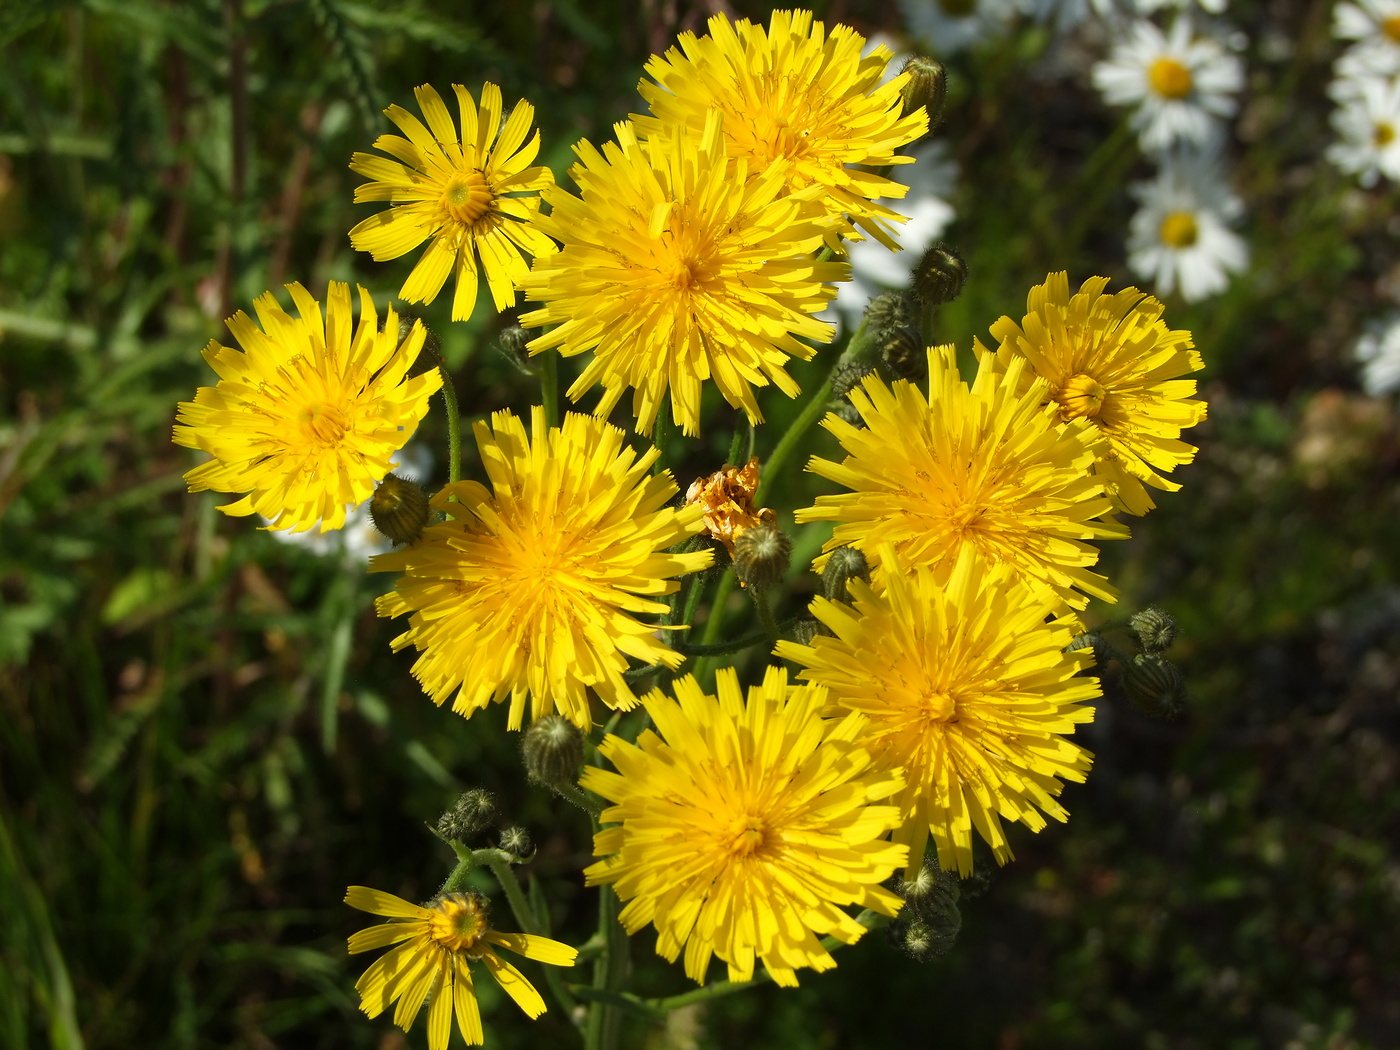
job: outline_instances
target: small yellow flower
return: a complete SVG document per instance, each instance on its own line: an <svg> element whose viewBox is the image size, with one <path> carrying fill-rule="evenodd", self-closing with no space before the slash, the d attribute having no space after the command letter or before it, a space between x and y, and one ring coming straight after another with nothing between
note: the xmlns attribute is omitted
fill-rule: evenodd
<svg viewBox="0 0 1400 1050"><path fill-rule="evenodd" d="M789 192L821 186L820 200L841 232L858 240L862 229L893 250L899 249L890 229L906 217L874 201L879 197L900 198L908 191L905 185L874 174L875 169L914 162L896 151L928 132L928 118L922 107L905 114L900 93L908 77L907 72L880 83L893 52L882 44L861 55L867 41L847 25L834 25L829 34L809 11L773 11L767 30L744 19L733 25L723 13L709 19L707 37L684 31L679 38L679 46L651 59L645 69L656 82L643 80L638 87L654 115L631 117L643 137L652 137L671 125L683 126L699 137L713 113L721 113L728 154L748 160L749 173L763 172L776 162Z"/></svg>
<svg viewBox="0 0 1400 1050"><path fill-rule="evenodd" d="M526 142L534 114L533 107L522 99L502 124L502 97L499 87L487 82L482 88L480 109L464 86L453 85L459 108L461 136L439 93L427 84L414 89L427 125L396 104L384 111L406 136L382 135L374 145L397 160L389 160L366 153L354 153L350 169L373 180L356 188L354 202L391 201L394 206L357 224L350 232L352 247L370 253L377 262L398 258L430 238L431 242L398 293L407 302L432 302L451 274L456 279L452 319L469 319L477 296L479 269L484 271L497 311L514 304L516 280L529 270L523 255L543 256L555 250L552 241L530 225L539 208L538 191L553 184L553 174L543 166L531 166L540 148L538 131Z"/></svg>
<svg viewBox="0 0 1400 1050"><path fill-rule="evenodd" d="M644 731L636 745L608 735L599 749L618 771L586 766L580 785L616 803L602 813L602 822L618 824L596 833L594 851L601 859L584 871L588 885L611 884L625 904L619 919L630 934L654 923L658 954L673 962L685 947L685 973L703 984L713 955L727 963L730 981L749 981L759 960L777 985L797 985L796 968L831 969L836 962L816 938L828 934L849 945L866 932L842 907L854 905L893 916L902 902L879 884L906 861L906 849L881 840L899 817L894 806L871 804L897 792L902 785L897 774L876 772L864 747L864 719L822 720L827 697L824 689L789 686L786 672L770 666L761 686L749 688L747 703L732 667L719 671L716 696L706 695L689 675L675 683L675 701L656 690L642 700L657 729Z"/></svg>
<svg viewBox="0 0 1400 1050"><path fill-rule="evenodd" d="M398 316L390 309L381 330L369 292L359 287L361 306L359 326L353 322L348 285L330 282L324 323L320 304L299 284L287 285L300 316L293 320L269 292L254 300L260 328L240 310L227 323L243 352L211 341L203 355L221 379L215 387L200 387L193 402L180 402L173 439L176 444L205 451L215 458L185 474L190 491L248 492L248 496L218 509L230 515L260 514L271 520L270 529L304 532L319 523L322 532L343 527L347 509L373 495L375 484L391 471L390 457L409 441L443 379L436 368L406 379L423 345L426 332L418 322L400 345Z"/></svg>
<svg viewBox="0 0 1400 1050"><path fill-rule="evenodd" d="M782 640L774 652L802 666L799 678L828 688L833 702L870 720L862 738L881 764L902 774L901 823L892 838L909 846L908 879L918 870L931 831L943 869L972 873L972 833L974 826L1002 864L1013 857L1001 820L1019 821L1035 832L1047 825L1041 812L1062 821L1069 815L1055 798L1063 788L1059 778L1082 782L1092 760L1089 753L1061 736L1093 718L1095 709L1082 703L1100 695L1098 679L1076 676L1092 663L1092 650L1064 651L1074 633L1067 619L1046 623L1059 604L1052 590L1023 579L1012 564L988 566L968 547L952 563L912 568L887 544L881 551L880 593L857 578L849 582L853 606L817 597L810 611L835 637L816 636L809 647Z"/></svg>
<svg viewBox="0 0 1400 1050"><path fill-rule="evenodd" d="M1162 320L1163 303L1131 287L1110 296L1103 293L1109 279L1093 276L1071 297L1066 273L1062 270L1031 290L1021 324L1004 315L990 330L999 343L993 360L1003 370L1019 359L1027 364L1020 385L1024 392L1037 377L1046 383L1045 400L1057 407L1061 420L1085 419L1108 440L1095 465L1117 510L1140 516L1156 506L1145 486L1170 492L1181 488L1162 474L1193 460L1196 448L1179 439L1182 431L1206 418L1207 405L1193 398L1198 384L1179 377L1204 367L1188 330L1169 330ZM978 342L976 349L981 358L994 356Z"/></svg>
<svg viewBox="0 0 1400 1050"><path fill-rule="evenodd" d="M423 907L386 892L354 885L347 890L345 902L356 909L396 920L363 930L348 939L349 952L353 954L393 945L398 946L375 961L356 983L364 1013L375 1018L397 1000L394 1023L407 1032L426 1000L430 1000L428 1027L429 1050L447 1050L454 1015L466 1044L481 1045L483 1032L469 964L479 961L531 1019L541 1016L547 1007L527 978L494 951L500 947L548 965L573 966L578 951L562 943L538 935L498 933L489 926L486 899L477 893L449 893Z"/></svg>
<svg viewBox="0 0 1400 1050"><path fill-rule="evenodd" d="M1102 576L1090 571L1100 555L1090 541L1128 536L1121 524L1099 520L1112 509L1092 468L1105 440L1083 420L1061 424L1055 411L1044 406L1045 388L1040 380L1022 384L1022 362L1003 375L989 364L981 367L971 388L960 379L951 346L928 350L928 395L905 379L888 386L877 376L868 376L848 397L866 424L858 428L831 414L822 422L849 454L840 464L814 456L807 469L843 486L849 491L816 497L815 505L795 512L798 523L826 519L838 523L824 550L853 544L877 565L881 542L892 542L909 565L950 565L968 547L975 549L987 564L1008 563L1027 576L1048 583L1070 607L1083 608L1089 595L1113 602L1117 594ZM1091 389L1081 392L1086 405L1095 395Z"/></svg>
<svg viewBox="0 0 1400 1050"><path fill-rule="evenodd" d="M701 530L702 509L668 507L678 490L669 472L649 473L660 452L653 448L639 457L626 443L623 431L591 416L568 413L561 427L546 428L542 407L533 409L530 438L519 418L504 410L474 428L491 489L471 480L444 487L431 502L448 520L428 526L414 545L376 557L370 571L402 571L395 591L378 599L380 616L410 615L409 629L392 643L396 651L411 644L422 653L413 668L424 688L439 705L455 691L454 709L466 717L493 701L510 698L509 729L521 727L528 697L533 721L557 710L582 729L590 727L589 692L594 691L609 707L627 709L638 702L624 676L630 658L676 668L684 658L655 637L656 625L635 618L668 610L657 598L678 590L673 577L708 567L713 552L669 553L665 550Z"/></svg>
<svg viewBox="0 0 1400 1050"><path fill-rule="evenodd" d="M815 261L825 230L820 185L799 194L786 194L779 170L762 171L727 158L717 116L694 138L679 131L640 143L629 123L616 124L618 141L598 150L585 140L575 147L581 162L570 171L580 190L578 198L557 187L544 193L553 210L535 224L562 244L558 254L536 258L530 273L519 283L527 298L545 305L519 318L523 327L558 326L529 343L531 354L557 347L565 357L592 351L593 357L567 394L575 401L600 381L606 390L595 412L606 417L630 387L637 432L649 434L668 391L673 418L689 436L698 432L703 381L713 379L723 397L757 423L763 418L751 388L772 383L791 398L799 388L784 369L789 358L811 359L815 348L800 340L829 341L835 328L815 318L836 293L831 281L848 278L848 264Z"/></svg>

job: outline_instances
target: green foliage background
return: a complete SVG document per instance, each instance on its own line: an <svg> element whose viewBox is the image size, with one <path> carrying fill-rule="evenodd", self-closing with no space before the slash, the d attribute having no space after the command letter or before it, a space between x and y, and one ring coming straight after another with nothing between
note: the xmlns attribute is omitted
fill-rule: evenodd
<svg viewBox="0 0 1400 1050"><path fill-rule="evenodd" d="M579 136L600 140L631 109L644 60L708 13L690 3L283 0L12 0L0 6L0 1015L3 1047L392 1047L426 1042L358 1015L343 937L366 923L339 902L349 882L425 899L448 870L443 847L424 829L464 786L491 787L540 846L530 872L555 904L556 935L582 944L595 921L578 873L589 857L586 822L547 793L526 787L500 709L463 721L426 702L369 603L389 583L285 544L185 492L181 476L196 459L169 442L175 404L211 378L198 353L230 312L283 281L359 280L387 303L411 262L376 265L351 253L345 231L369 210L352 205L348 157L389 127L378 111L422 84L494 82L537 105L546 162L562 175ZM1066 790L1072 821L1036 836L1013 830L1017 862L964 885L963 934L949 957L916 965L872 935L795 992L764 987L631 1036L651 1047L1391 1047L1400 1045L1400 790L1400 594L1395 405L1358 395L1348 347L1398 286L1395 191L1360 192L1326 166L1330 6L1319 1L1234 4L1230 16L1248 35L1249 81L1232 148L1255 261L1222 297L1192 307L1170 300L1168 321L1197 333L1211 413L1183 488L1103 558L1125 597L1116 617L1154 601L1177 615L1192 704L1179 722L1151 721L1110 691L1087 735L1098 759L1087 785ZM940 321L963 348L1053 268L1130 283L1121 245L1132 206L1125 184L1149 169L1087 84L1086 62L1031 25L952 63L946 140L963 168L950 240L965 251L973 276ZM470 324L448 326L446 301L423 312L441 338L469 418L531 402L534 386L491 349L499 319L483 304ZM489 1046L575 1045L558 1012L531 1025L483 981ZM871 33L898 28L893 3L819 3L817 13ZM634 940L638 991L666 995L687 987L678 969L657 964L646 933ZM719 466L730 422L675 452L682 482ZM795 472L775 492L785 513L809 498L817 482ZM758 437L765 452L797 409L784 403ZM443 461L440 412L421 432ZM795 567L794 594L816 586ZM794 372L813 387L821 364Z"/></svg>

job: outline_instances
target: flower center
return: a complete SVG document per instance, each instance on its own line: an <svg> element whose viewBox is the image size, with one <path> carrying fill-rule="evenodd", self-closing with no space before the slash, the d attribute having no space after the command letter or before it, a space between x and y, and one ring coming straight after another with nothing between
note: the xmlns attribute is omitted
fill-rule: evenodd
<svg viewBox="0 0 1400 1050"><path fill-rule="evenodd" d="M676 259L670 273L670 283L673 289L679 292L698 290L703 282L705 270L703 262L699 258L689 257L682 257Z"/></svg>
<svg viewBox="0 0 1400 1050"><path fill-rule="evenodd" d="M762 847L765 839L765 830L763 822L759 817L746 815L734 818L726 829L727 844L731 855L743 857L752 855Z"/></svg>
<svg viewBox="0 0 1400 1050"><path fill-rule="evenodd" d="M440 201L443 208L454 221L470 227L490 210L494 196L482 172L473 170L454 174L444 188Z"/></svg>
<svg viewBox="0 0 1400 1050"><path fill-rule="evenodd" d="M1393 15L1386 18L1380 23L1380 27L1383 34L1393 42L1400 43L1400 15Z"/></svg>
<svg viewBox="0 0 1400 1050"><path fill-rule="evenodd" d="M302 421L306 434L307 440L322 447L335 447L341 442L349 428L349 421L342 407L328 403L318 403L303 409Z"/></svg>
<svg viewBox="0 0 1400 1050"><path fill-rule="evenodd" d="M1148 82L1153 91L1160 96L1169 99L1181 99L1190 94L1193 86L1193 79L1191 71L1177 59L1169 56L1161 56L1153 62L1148 71Z"/></svg>
<svg viewBox="0 0 1400 1050"><path fill-rule="evenodd" d="M428 933L433 941L450 951L470 951L488 929L486 900L477 893L453 893L446 896L429 906L434 915L428 920Z"/></svg>
<svg viewBox="0 0 1400 1050"><path fill-rule="evenodd" d="M972 15L976 9L976 0L939 0L939 6L947 16L962 18Z"/></svg>
<svg viewBox="0 0 1400 1050"><path fill-rule="evenodd" d="M1094 418L1098 416L1107 397L1107 391L1097 380L1085 374L1078 374L1068 379L1054 399L1061 405L1062 417L1066 420L1082 417Z"/></svg>
<svg viewBox="0 0 1400 1050"><path fill-rule="evenodd" d="M924 714L929 723L945 723L952 719L956 710L956 704L952 695L945 691L935 690L924 694L923 698Z"/></svg>
<svg viewBox="0 0 1400 1050"><path fill-rule="evenodd" d="M1195 244L1198 237L1198 228L1193 213L1179 211L1170 213L1164 217L1159 229L1159 236L1164 245L1175 248L1186 248Z"/></svg>
<svg viewBox="0 0 1400 1050"><path fill-rule="evenodd" d="M1373 143L1379 148L1384 148L1396 139L1396 130L1394 125L1389 122L1383 121L1376 123L1373 130Z"/></svg>

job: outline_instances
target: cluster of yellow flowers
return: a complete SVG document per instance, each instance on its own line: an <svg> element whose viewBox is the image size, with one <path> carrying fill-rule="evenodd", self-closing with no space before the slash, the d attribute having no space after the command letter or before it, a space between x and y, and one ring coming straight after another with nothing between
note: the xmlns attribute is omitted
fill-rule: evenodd
<svg viewBox="0 0 1400 1050"><path fill-rule="evenodd" d="M902 900L880 883L919 871L931 835L942 868L970 873L974 827L1003 863L1011 855L1002 820L1038 829L1067 815L1056 799L1064 779L1082 781L1091 757L1065 737L1093 716L1092 652L1067 649L1089 596L1113 600L1094 542L1128 536L1115 513L1142 514L1194 450L1179 435L1206 414L1185 374L1202 367L1188 333L1166 328L1158 301L1094 277L1073 295L1062 272L1031 291L1024 320L1000 319L968 385L949 346L928 349L928 387L868 375L848 396L862 426L829 414L823 423L847 453L840 463L813 457L808 468L844 489L796 512L796 521L837 523L817 570L837 547L860 550L875 573L810 607L822 630L806 644L779 640L773 653L796 666L801 685L776 666L746 694L732 668L720 671L714 696L690 675L638 698L626 674L632 662L676 672L685 658L661 639L655 615L673 623L677 578L709 567L713 551L683 542L708 530L730 547L748 525L773 518L751 504L756 466L731 465L677 507L675 480L606 419L630 387L636 433L649 436L663 411L689 436L699 433L704 382L759 424L756 387L799 393L785 366L835 334L817 318L849 267L831 258L844 240L870 236L892 247L897 214L877 202L906 188L877 174L929 129L927 113L902 101L907 72L882 82L891 54L843 25L828 30L809 13L778 11L766 27L719 16L648 65L640 90L651 111L618 123L604 147L579 142L571 194L534 162L540 143L524 100L505 117L499 88L455 89L458 123L431 86L415 91L424 120L395 105L385 112L404 134L383 136L350 167L368 178L354 199L392 204L350 231L353 246L388 261L429 242L399 293L408 302L430 302L454 277L453 319L471 315L482 273L498 311L525 293L531 354L592 355L567 397L604 388L592 416L534 407L529 427L507 410L473 427L489 486L455 479L432 497L427 528L371 567L401 574L378 611L409 620L394 646L419 650L414 672L429 695L466 716L508 696L510 729L558 711L585 732L594 726L593 698L619 712L643 706L652 724L635 742L609 734L597 749L617 772L587 765L580 786L608 800L586 880L615 888L628 932L655 925L658 951L702 983L714 955L742 982L761 964L780 985L835 964L819 936L851 943L866 930L844 907L895 915ZM276 529L340 528L348 505L368 498L442 384L437 370L407 378L425 340L418 321L400 343L393 309L382 326L365 290L355 329L347 287L332 283L325 310L297 284L295 321L268 294L256 302L261 329L240 312L229 324L243 352L212 343L205 353L221 380L181 406L174 440L215 457L188 474L190 488L248 493L225 512L264 514ZM544 1002L490 945L570 966L574 950L543 937L495 933L478 898L450 893L423 907L355 886L349 904L397 920L352 937L352 952L400 943L361 979L364 1009L375 1015L398 999L395 1021L406 1028L431 995L429 1046L446 1047L453 1013L469 1044L482 1040L467 960L480 960L532 1017Z"/></svg>

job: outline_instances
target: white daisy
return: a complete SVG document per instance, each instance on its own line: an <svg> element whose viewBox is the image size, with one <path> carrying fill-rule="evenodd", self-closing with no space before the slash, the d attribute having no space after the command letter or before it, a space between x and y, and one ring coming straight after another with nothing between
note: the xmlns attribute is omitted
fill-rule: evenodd
<svg viewBox="0 0 1400 1050"><path fill-rule="evenodd" d="M1149 20L1134 23L1127 37L1115 46L1110 58L1095 65L1093 81L1109 103L1138 106L1131 121L1145 150L1157 153L1177 144L1206 145L1217 130L1218 119L1233 115L1237 104L1233 96L1243 85L1242 63L1215 38L1209 35L1193 36L1189 21L1179 17L1167 35Z"/></svg>
<svg viewBox="0 0 1400 1050"><path fill-rule="evenodd" d="M1243 212L1241 200L1228 190L1216 159L1197 155L1174 155L1166 157L1156 179L1131 186L1130 191L1142 205L1131 221L1128 241L1129 265L1138 276L1152 283L1154 292L1165 296L1177 288L1188 302L1200 300L1223 290L1229 282L1228 273L1243 271L1248 259L1247 244L1229 227Z"/></svg>
<svg viewBox="0 0 1400 1050"><path fill-rule="evenodd" d="M1213 15L1221 15L1226 9L1226 0L1128 0L1140 15L1149 15L1164 8L1174 8L1178 10L1184 10L1196 5L1206 12Z"/></svg>
<svg viewBox="0 0 1400 1050"><path fill-rule="evenodd" d="M918 41L934 57L953 55L984 39L990 39L1005 35L1017 11L1015 0L900 0L909 35Z"/></svg>
<svg viewBox="0 0 1400 1050"><path fill-rule="evenodd" d="M1394 181L1400 180L1400 83L1371 78L1357 81L1357 94L1344 102L1332 116L1332 123L1341 140L1327 148L1326 155L1341 171L1356 174L1362 187L1372 187L1382 175Z"/></svg>
<svg viewBox="0 0 1400 1050"><path fill-rule="evenodd" d="M911 283L911 268L929 246L940 238L954 217L954 210L948 201L957 180L957 168L944 142L925 142L911 151L916 163L894 169L889 177L909 185L909 191L905 198L883 202L890 208L908 217L908 222L898 229L896 236L904 249L896 254L873 239L847 243L846 248L852 269L851 281L839 283L837 296L821 318L834 323L839 319L851 328L858 324L871 298L888 288L905 288Z"/></svg>
<svg viewBox="0 0 1400 1050"><path fill-rule="evenodd" d="M1381 321L1371 321L1355 346L1354 355L1362 365L1362 384L1368 395L1377 396L1389 394L1400 388L1400 313Z"/></svg>
<svg viewBox="0 0 1400 1050"><path fill-rule="evenodd" d="M1393 76L1400 73L1400 0L1360 0L1339 3L1334 10L1333 35L1340 39L1356 41L1337 64L1337 72L1344 77L1371 76Z"/></svg>

